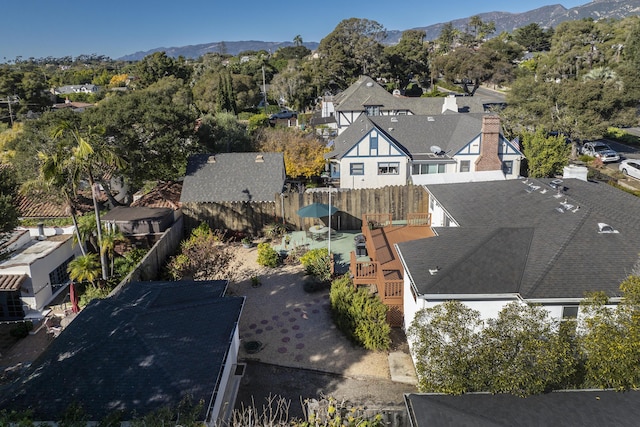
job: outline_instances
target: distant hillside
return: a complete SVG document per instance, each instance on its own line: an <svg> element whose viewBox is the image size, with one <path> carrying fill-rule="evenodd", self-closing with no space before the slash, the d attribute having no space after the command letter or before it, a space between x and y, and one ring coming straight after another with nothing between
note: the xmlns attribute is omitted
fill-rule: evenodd
<svg viewBox="0 0 640 427"><path fill-rule="evenodd" d="M595 20L606 19L620 19L633 15L640 15L640 0L594 0L583 5L568 9L559 4L546 6L523 13L491 12L483 13L478 15L485 22L494 22L496 26L496 34L503 32L511 32L518 28L534 22L543 27L554 27L564 21L591 18ZM198 58L206 53L219 52L223 51L234 56L243 51L256 50L263 50L274 52L280 47L293 46L293 42L235 41L226 41L180 47L158 48L143 52L137 52L118 59L135 61L157 51L164 51L170 56L174 57L183 56L187 58ZM434 40L439 36L445 23L439 23L430 26L413 28L426 31L426 40ZM403 30L389 30L385 44L394 44L399 41ZM464 30L470 17L450 21L455 28ZM318 42L304 42L306 47L312 50L318 47Z"/></svg>
<svg viewBox="0 0 640 427"><path fill-rule="evenodd" d="M542 27L554 27L564 21L592 18L596 20L605 19L621 19L633 15L640 15L640 0L594 0L583 5L568 9L559 4L547 6L521 13L493 12L478 14L483 22L494 22L496 26L496 35L502 32L511 32L518 28L535 22ZM426 40L434 40L439 36L445 23L439 23L430 26L414 28L426 31ZM400 40L402 31L388 31L387 43L394 44ZM450 21L454 27L461 30L465 29L470 17Z"/></svg>
<svg viewBox="0 0 640 427"><path fill-rule="evenodd" d="M174 57L182 56L186 58L190 58L195 59L207 53L226 53L235 56L244 51L258 51L263 50L274 53L278 48L295 45L291 42L276 42L254 41L223 41L180 47L173 47L167 48L163 47L157 48L147 51L141 51L128 55L122 57L117 59L128 61L137 61L152 53L160 51L166 52L167 56ZM304 42L303 45L312 51L318 48L318 42Z"/></svg>

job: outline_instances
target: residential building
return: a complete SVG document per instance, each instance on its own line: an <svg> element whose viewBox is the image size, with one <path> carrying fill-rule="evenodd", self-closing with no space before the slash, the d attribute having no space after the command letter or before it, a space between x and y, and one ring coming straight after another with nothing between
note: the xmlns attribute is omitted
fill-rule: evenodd
<svg viewBox="0 0 640 427"><path fill-rule="evenodd" d="M334 118L339 134L364 115L370 117L383 116L419 115L428 116L438 115L446 113L483 113L489 111L494 105L503 104L496 99L487 99L480 97L457 97L453 95L445 98L439 97L410 97L402 96L396 92L392 94L368 76L362 76L348 88L336 95L323 97L321 108L323 118Z"/></svg>
<svg viewBox="0 0 640 427"><path fill-rule="evenodd" d="M599 427L604 425L627 426L636 426L640 417L640 391L619 392L611 390L573 390L554 392L530 396L523 398L509 394L471 393L458 396L437 394L406 394L405 399L410 427L503 426L517 426L526 427L549 426L582 427Z"/></svg>
<svg viewBox="0 0 640 427"><path fill-rule="evenodd" d="M482 319L495 318L505 305L512 301L542 304L556 320L579 317L579 304L589 292L604 291L615 305L621 297L620 284L627 276L638 271L640 248L640 199L606 184L570 178L564 180L536 179L430 185L425 187L429 195L429 211L435 237L396 244L404 272L404 327L410 325L418 310L435 306L447 300L455 299L480 312Z"/></svg>
<svg viewBox="0 0 640 427"><path fill-rule="evenodd" d="M372 117L363 115L333 140L331 153L325 154L330 163L330 180L341 188L378 188L389 185L423 184L446 182L463 182L513 179L519 176L521 162L524 157L518 146L503 137L499 116L481 114L453 114L430 116L406 115Z"/></svg>
<svg viewBox="0 0 640 427"><path fill-rule="evenodd" d="M18 380L0 396L0 407L18 411L30 410L35 421L59 420L72 403L79 403L91 421L99 422L118 413L124 423L162 408L175 407L188 396L195 404L202 402L204 406L196 418L209 426L224 425L233 408L244 366L237 363L240 342L238 328L245 297L225 297L228 281L180 281L176 282L133 282L111 297L93 302L83 309Z"/></svg>
<svg viewBox="0 0 640 427"><path fill-rule="evenodd" d="M258 233L264 225L274 221L275 203L280 201L286 177L283 153L243 153L199 154L190 157L180 199L187 229L195 227L205 221L213 228L222 229L243 230L250 233Z"/></svg>
<svg viewBox="0 0 640 427"><path fill-rule="evenodd" d="M40 229L20 230L14 233L14 237L5 245L9 256L0 262L0 320L17 320L25 318L37 319L42 317L42 312L58 293L64 290L69 282L67 267L70 261L80 254L79 246L73 244L72 228L59 229L39 227Z"/></svg>
<svg viewBox="0 0 640 427"><path fill-rule="evenodd" d="M82 84L80 85L69 85L57 87L52 90L55 95L64 95L76 93L84 93L91 94L96 93L100 90L99 86L92 84Z"/></svg>

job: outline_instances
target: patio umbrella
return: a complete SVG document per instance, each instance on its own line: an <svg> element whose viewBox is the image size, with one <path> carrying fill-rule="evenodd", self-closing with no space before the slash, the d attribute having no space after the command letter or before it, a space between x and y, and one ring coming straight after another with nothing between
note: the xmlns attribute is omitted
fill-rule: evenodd
<svg viewBox="0 0 640 427"><path fill-rule="evenodd" d="M297 213L300 217L317 218L326 217L332 215L336 213L338 209L336 207L321 203L314 203L303 207L298 210Z"/></svg>
<svg viewBox="0 0 640 427"><path fill-rule="evenodd" d="M69 288L70 300L72 304L72 312L74 313L79 313L78 298L75 290L75 286L73 282L71 282Z"/></svg>

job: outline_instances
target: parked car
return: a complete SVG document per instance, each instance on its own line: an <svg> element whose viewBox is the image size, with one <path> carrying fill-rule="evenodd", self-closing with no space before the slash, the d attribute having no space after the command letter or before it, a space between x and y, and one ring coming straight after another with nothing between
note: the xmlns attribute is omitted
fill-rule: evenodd
<svg viewBox="0 0 640 427"><path fill-rule="evenodd" d="M286 119L295 118L297 117L297 113L298 112L285 109L284 109L280 111L280 112L272 114L270 117L271 120L280 119Z"/></svg>
<svg viewBox="0 0 640 427"><path fill-rule="evenodd" d="M610 148L606 143L599 141L593 141L584 143L581 149L581 153L592 157L599 158L605 163L610 162L616 162L620 160L619 154Z"/></svg>
<svg viewBox="0 0 640 427"><path fill-rule="evenodd" d="M640 179L640 160L634 159L628 159L622 161L619 166L619 170L624 174L637 179Z"/></svg>

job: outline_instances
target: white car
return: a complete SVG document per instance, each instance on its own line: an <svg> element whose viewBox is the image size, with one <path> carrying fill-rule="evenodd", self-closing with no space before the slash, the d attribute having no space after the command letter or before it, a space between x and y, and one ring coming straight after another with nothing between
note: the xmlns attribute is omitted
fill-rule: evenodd
<svg viewBox="0 0 640 427"><path fill-rule="evenodd" d="M597 158L600 158L603 163L612 162L616 162L620 160L619 154L610 148L606 143L599 141L594 141L592 142L586 142L582 147L581 152L582 154Z"/></svg>
<svg viewBox="0 0 640 427"><path fill-rule="evenodd" d="M619 166L619 170L624 174L637 179L640 179L640 160L634 159L628 159L622 161Z"/></svg>

